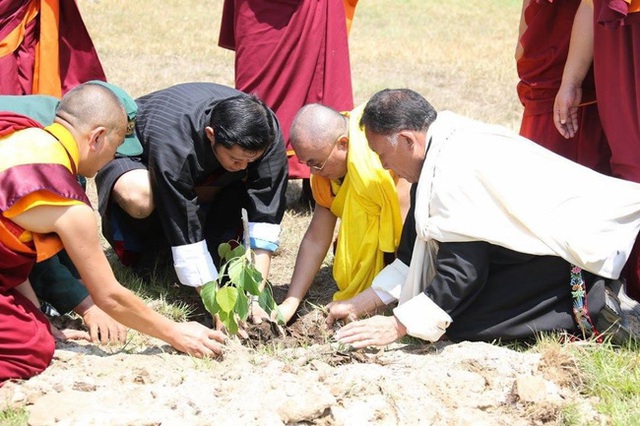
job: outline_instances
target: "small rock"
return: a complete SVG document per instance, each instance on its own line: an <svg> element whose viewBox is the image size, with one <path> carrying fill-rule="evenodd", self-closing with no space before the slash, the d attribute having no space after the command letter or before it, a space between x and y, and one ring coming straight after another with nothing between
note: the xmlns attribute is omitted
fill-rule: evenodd
<svg viewBox="0 0 640 426"><path fill-rule="evenodd" d="M484 377L479 374L473 372L456 370L451 370L447 374L450 379L449 383L455 383L459 384L467 390L467 391L479 393L483 392L487 385L487 381Z"/></svg>
<svg viewBox="0 0 640 426"><path fill-rule="evenodd" d="M337 402L331 393L323 387L308 384L302 388L298 387L298 391L295 395L285 398L278 408L277 411L280 418L285 424L292 423L308 422L323 416L329 408Z"/></svg>
<svg viewBox="0 0 640 426"><path fill-rule="evenodd" d="M525 376L515 379L513 393L521 402L536 403L546 402L553 403L559 402L562 398L559 395L555 386L550 382L540 377L534 376Z"/></svg>
<svg viewBox="0 0 640 426"><path fill-rule="evenodd" d="M22 392L18 390L16 390L13 394L11 398L11 403L14 404L22 402L26 400L26 395Z"/></svg>
<svg viewBox="0 0 640 426"><path fill-rule="evenodd" d="M87 392L91 392L96 391L97 387L96 385L92 383L82 382L74 382L72 389L78 391Z"/></svg>

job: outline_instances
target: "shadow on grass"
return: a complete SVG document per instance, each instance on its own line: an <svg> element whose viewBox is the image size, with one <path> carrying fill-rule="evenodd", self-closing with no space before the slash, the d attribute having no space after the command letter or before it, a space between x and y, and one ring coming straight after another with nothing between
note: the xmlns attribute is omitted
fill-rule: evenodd
<svg viewBox="0 0 640 426"><path fill-rule="evenodd" d="M92 355L100 357L108 357L124 353L129 354L134 353L138 355L161 355L167 353L174 354L178 352L169 345L165 344L141 347L134 346L129 347L129 341L123 345L98 345L86 342L81 342L69 340L62 342L56 342L56 349L86 355Z"/></svg>
<svg viewBox="0 0 640 426"><path fill-rule="evenodd" d="M196 290L190 287L180 284L175 273L169 253L156 253L154 258L143 263L143 267L135 268L126 267L121 264L112 250L108 249L106 253L115 275L120 283L135 293L157 311L177 321L197 321L210 327L213 325L210 316L205 310L200 297Z"/></svg>

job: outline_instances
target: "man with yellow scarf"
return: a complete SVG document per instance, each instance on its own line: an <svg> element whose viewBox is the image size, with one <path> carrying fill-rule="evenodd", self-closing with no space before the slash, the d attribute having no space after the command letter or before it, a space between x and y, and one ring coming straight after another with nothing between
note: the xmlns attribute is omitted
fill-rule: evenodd
<svg viewBox="0 0 640 426"><path fill-rule="evenodd" d="M294 118L290 132L291 145L300 161L308 165L311 171L311 187L316 204L311 221L300 245L287 297L279 307L287 323L294 314L311 285L332 243L337 219L341 218L335 249L333 272L338 288L332 299L339 300L351 298L368 288L376 275L394 256L399 243L403 221L409 206L409 182L396 177L382 166L378 157L368 146L363 129L358 126L364 105L343 114L328 107L318 104L310 104L303 107Z"/></svg>

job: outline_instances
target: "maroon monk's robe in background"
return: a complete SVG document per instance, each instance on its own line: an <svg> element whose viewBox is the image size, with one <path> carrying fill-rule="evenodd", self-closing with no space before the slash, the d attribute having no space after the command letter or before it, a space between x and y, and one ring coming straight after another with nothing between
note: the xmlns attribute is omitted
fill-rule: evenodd
<svg viewBox="0 0 640 426"><path fill-rule="evenodd" d="M17 0L1 0L0 5L0 45L9 39L11 33L20 27L24 28L24 35L15 49L0 49L0 94L7 95L38 94L46 94L59 97L79 84L93 79L107 81L96 51L74 0L51 0L46 2ZM41 69L37 70L36 59L37 43L41 40L49 40L40 46L42 56L51 56L50 48L54 49L53 56L57 53L58 61L53 64L42 61ZM58 80L53 90L33 90L34 79L51 81Z"/></svg>
<svg viewBox="0 0 640 426"><path fill-rule="evenodd" d="M595 101L595 93L592 69L587 75L583 83L582 107L578 109L579 130L573 138L565 139L556 129L553 119L553 108L556 95L560 86L564 67L567 58L573 21L581 0L532 0L524 11L524 17L527 27L520 40L524 52L517 62L518 74L521 80L517 86L518 96L524 108L520 134L557 153L571 160L605 174L609 174L609 149L598 115L598 107Z"/></svg>
<svg viewBox="0 0 640 426"><path fill-rule="evenodd" d="M609 8L610 2L605 0L594 0L594 63L595 85L598 96L601 121L611 149L611 171L613 176L640 183L640 12L625 14ZM624 273L627 280L627 294L640 301L640 241L637 241L629 259ZM624 2L617 2L611 7L624 6Z"/></svg>
<svg viewBox="0 0 640 426"><path fill-rule="evenodd" d="M294 116L303 105L310 103L321 103L339 111L352 110L353 102L345 12L342 0L225 0L219 42L220 47L235 50L235 87L243 92L257 95L274 111L279 119L289 158L289 178L309 178L309 167L299 163L289 143L289 129Z"/></svg>

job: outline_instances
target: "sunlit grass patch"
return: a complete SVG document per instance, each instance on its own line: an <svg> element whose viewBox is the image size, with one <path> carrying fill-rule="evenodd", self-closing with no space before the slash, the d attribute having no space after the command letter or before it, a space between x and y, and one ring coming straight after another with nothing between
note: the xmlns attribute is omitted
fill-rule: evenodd
<svg viewBox="0 0 640 426"><path fill-rule="evenodd" d="M612 420L613 425L640 425L640 352L632 348L615 348L608 344L586 346L570 346L571 351L575 354L583 379L582 392L587 395L597 397L599 401L597 405L598 411L609 416Z"/></svg>
<svg viewBox="0 0 640 426"><path fill-rule="evenodd" d="M9 407L11 408L6 408L0 411L0 425L7 426L18 426L27 425L28 419L28 410L24 407Z"/></svg>

